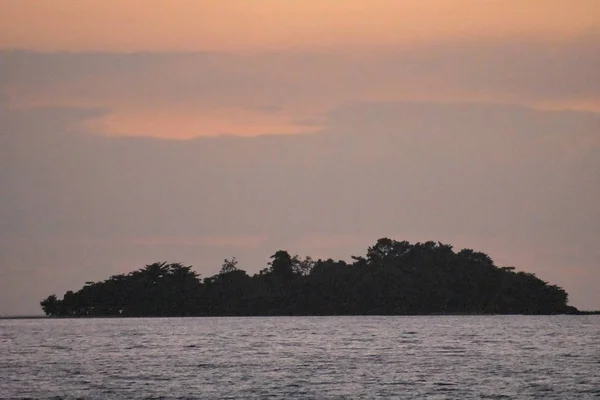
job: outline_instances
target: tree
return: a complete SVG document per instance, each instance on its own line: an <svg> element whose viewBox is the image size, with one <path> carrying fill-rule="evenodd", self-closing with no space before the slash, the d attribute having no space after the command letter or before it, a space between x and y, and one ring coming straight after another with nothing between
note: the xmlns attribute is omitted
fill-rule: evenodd
<svg viewBox="0 0 600 400"><path fill-rule="evenodd" d="M225 274L236 271L238 270L237 266L238 262L234 256L231 260L227 259L224 260L220 273L220 275Z"/></svg>
<svg viewBox="0 0 600 400"><path fill-rule="evenodd" d="M293 259L287 251L279 250L269 258L273 259L272 260L271 264L272 273L275 277L275 278L281 282L289 282L294 276L294 266Z"/></svg>
<svg viewBox="0 0 600 400"><path fill-rule="evenodd" d="M101 282L88 282L77 292L67 291L61 300L54 294L39 302L45 314L51 316L175 316L198 315L283 315L384 314L473 313L517 313L534 314L577 313L576 309L567 305L568 295L562 288L549 284L530 273L517 272L514 267L497 267L487 254L467 249L455 253L450 245L430 241L412 244L383 238L367 249L366 257L352 257L352 263L330 259L314 261L309 257L292 256L282 249L271 256L269 266L252 277L238 267L236 258L225 259L218 275L201 280L191 267L178 263L156 262L128 274L115 275Z"/></svg>
<svg viewBox="0 0 600 400"><path fill-rule="evenodd" d="M292 269L295 276L305 276L309 275L311 271L315 264L311 257L305 257L304 259L300 259L297 255L292 258Z"/></svg>
<svg viewBox="0 0 600 400"><path fill-rule="evenodd" d="M41 300L40 304L45 314L49 316L56 316L58 312L59 300L58 302L57 295L53 294L48 297L42 301Z"/></svg>

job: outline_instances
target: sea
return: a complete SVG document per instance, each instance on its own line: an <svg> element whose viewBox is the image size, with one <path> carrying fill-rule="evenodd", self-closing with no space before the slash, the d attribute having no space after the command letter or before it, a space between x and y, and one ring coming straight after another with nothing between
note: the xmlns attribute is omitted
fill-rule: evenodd
<svg viewBox="0 0 600 400"><path fill-rule="evenodd" d="M600 399L600 316L516 316L352 316L320 317L241 317L70 319L22 319L0 320L0 398L47 398L124 399L147 398L174 399L565 399Z"/></svg>

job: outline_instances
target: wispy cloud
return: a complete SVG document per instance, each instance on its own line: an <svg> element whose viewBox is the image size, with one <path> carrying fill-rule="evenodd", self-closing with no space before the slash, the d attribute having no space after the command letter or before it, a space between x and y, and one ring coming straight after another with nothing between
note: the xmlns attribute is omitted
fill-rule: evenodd
<svg viewBox="0 0 600 400"><path fill-rule="evenodd" d="M421 101L509 103L544 109L570 109L600 110L600 41L598 36L577 38L560 44L516 41L489 41L447 42L409 49L393 49L354 55L337 52L322 53L190 54L46 54L1 51L5 74L0 82L0 89L10 107L93 107L105 109L107 113L85 121L86 131L101 134L185 138L226 134L248 136L310 132L318 130L323 115L349 101ZM301 121L313 121L309 126Z"/></svg>

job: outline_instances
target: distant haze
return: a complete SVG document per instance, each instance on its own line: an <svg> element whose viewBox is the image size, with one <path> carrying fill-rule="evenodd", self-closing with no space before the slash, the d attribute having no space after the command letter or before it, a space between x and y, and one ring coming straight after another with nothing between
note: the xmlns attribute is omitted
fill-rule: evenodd
<svg viewBox="0 0 600 400"><path fill-rule="evenodd" d="M204 277L217 273L224 258L236 256L240 267L252 273L265 267L269 256L280 248L302 256L344 258L361 254L380 237L413 241L434 240L487 252L498 265L511 265L565 288L573 305L582 309L600 309L600 27L599 1L391 1L303 2L222 0L218 2L114 1L56 1L0 0L0 314L40 314L39 301L50 294L79 289L85 281L98 280L161 260L192 264Z"/></svg>

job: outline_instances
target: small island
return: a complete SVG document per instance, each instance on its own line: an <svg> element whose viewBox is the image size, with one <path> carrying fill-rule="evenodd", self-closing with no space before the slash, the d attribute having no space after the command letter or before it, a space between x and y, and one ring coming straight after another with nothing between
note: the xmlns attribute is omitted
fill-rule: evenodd
<svg viewBox="0 0 600 400"><path fill-rule="evenodd" d="M452 246L432 241L414 244L382 238L373 246L368 248L366 256L352 257L352 262L294 257L282 250L275 252L266 268L251 276L238 267L236 259L226 259L217 275L201 279L192 267L176 263L156 262L131 273L116 275L100 282L88 282L77 292L67 291L61 300L53 294L40 303L47 317L154 317L179 316L259 316L282 315L397 315L466 314L575 314L580 312L576 308L568 305L568 295L562 288L545 282L530 273L516 271L514 267L498 267L487 254L467 249L455 253Z"/></svg>

